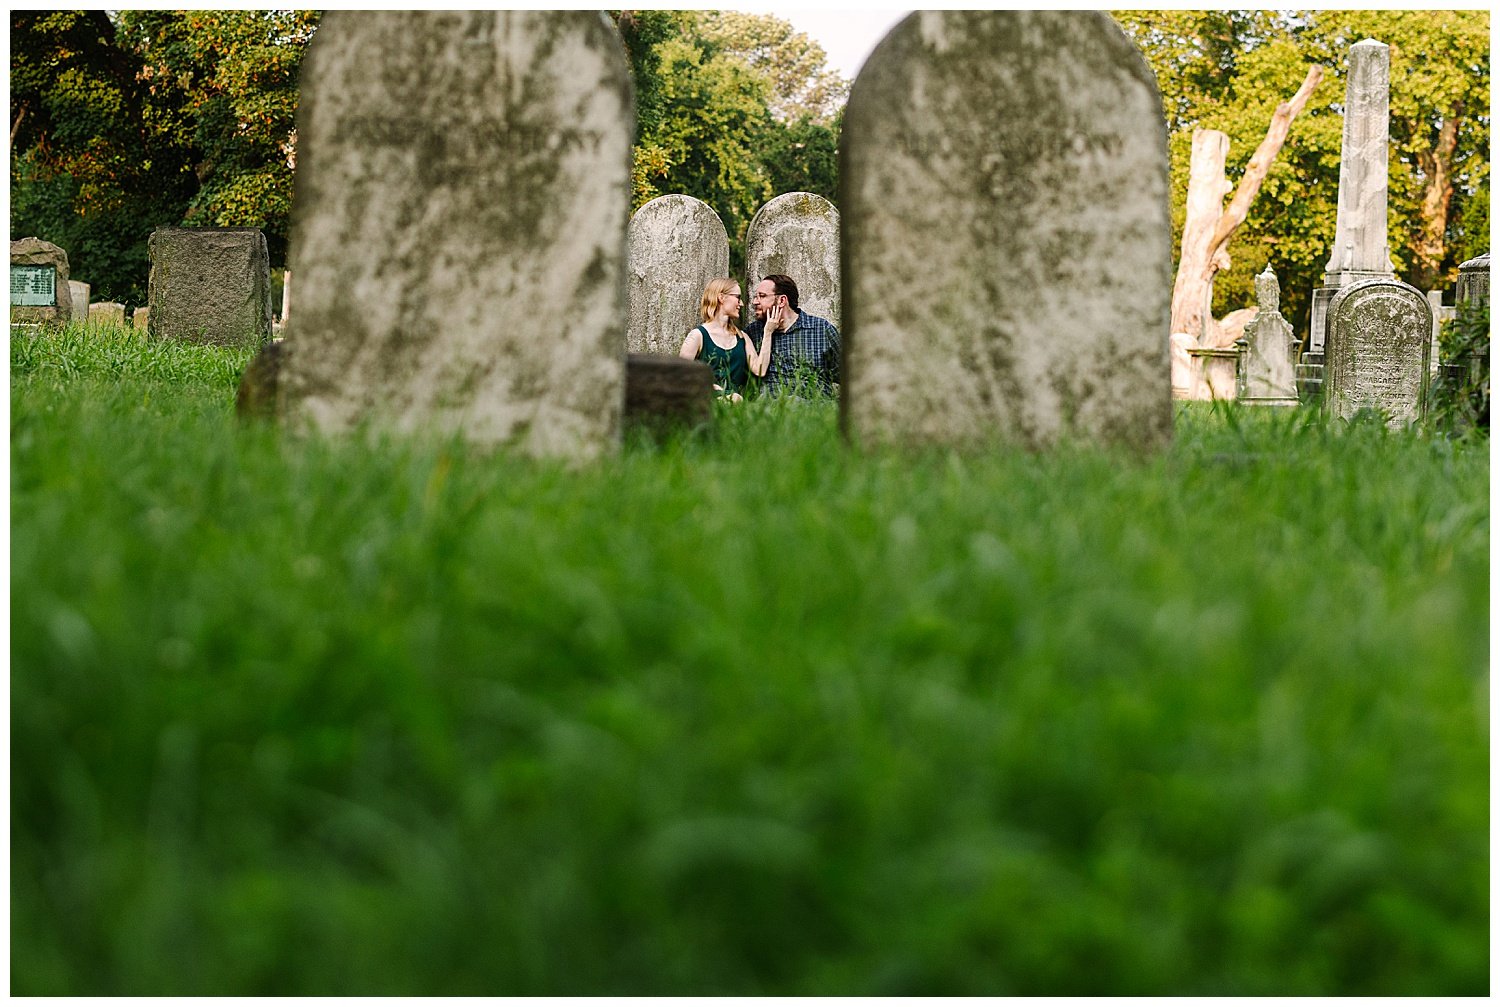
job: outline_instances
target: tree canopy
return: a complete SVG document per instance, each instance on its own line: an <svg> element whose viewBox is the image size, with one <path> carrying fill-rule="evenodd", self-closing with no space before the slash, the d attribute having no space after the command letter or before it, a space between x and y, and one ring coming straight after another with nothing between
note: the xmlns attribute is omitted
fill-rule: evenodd
<svg viewBox="0 0 1500 1007"><path fill-rule="evenodd" d="M1157 76L1170 133L1175 238L1181 234L1193 130L1217 129L1230 136L1230 180L1245 169L1278 103L1291 98L1312 63L1322 64L1328 72L1289 137L1230 249L1233 265L1216 279L1215 315L1253 304L1253 277L1269 263L1282 281L1283 309L1301 329L1335 235L1348 50L1355 42L1372 37L1391 46L1389 240L1398 275L1423 290L1452 287L1458 264L1488 248L1489 20L1486 11L1115 11L1113 15L1140 48Z"/></svg>

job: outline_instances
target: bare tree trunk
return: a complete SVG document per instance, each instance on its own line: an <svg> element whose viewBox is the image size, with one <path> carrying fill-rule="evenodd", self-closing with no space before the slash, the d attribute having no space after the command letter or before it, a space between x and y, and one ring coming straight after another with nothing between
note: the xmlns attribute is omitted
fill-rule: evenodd
<svg viewBox="0 0 1500 1007"><path fill-rule="evenodd" d="M1444 120L1432 152L1423 152L1418 155L1418 165L1425 177L1421 207L1421 223L1414 245L1417 262L1416 286L1424 290L1438 285L1440 269L1446 252L1446 231L1453 188L1451 172L1452 160L1458 137L1458 127L1463 113L1460 107Z"/></svg>
<svg viewBox="0 0 1500 1007"><path fill-rule="evenodd" d="M16 136L26 113L26 105L21 105L18 110L10 132L10 144L13 150Z"/></svg>
<svg viewBox="0 0 1500 1007"><path fill-rule="evenodd" d="M1194 345L1202 345L1212 288L1209 261L1212 255L1211 242L1217 223L1223 212L1223 200L1231 188L1224 172L1230 140L1222 131L1197 129L1193 135L1185 221L1182 235L1178 269L1172 299L1171 332L1191 335Z"/></svg>
<svg viewBox="0 0 1500 1007"><path fill-rule="evenodd" d="M1313 65L1294 98L1277 106L1265 137L1248 164L1226 210L1222 201L1230 186L1223 174L1229 140L1225 134L1209 130L1195 130L1183 239L1172 302L1171 331L1189 334L1202 346L1211 321L1210 307L1215 273L1229 267L1228 243L1235 230L1241 225L1270 168L1289 133L1291 122L1303 109L1323 74L1322 66Z"/></svg>

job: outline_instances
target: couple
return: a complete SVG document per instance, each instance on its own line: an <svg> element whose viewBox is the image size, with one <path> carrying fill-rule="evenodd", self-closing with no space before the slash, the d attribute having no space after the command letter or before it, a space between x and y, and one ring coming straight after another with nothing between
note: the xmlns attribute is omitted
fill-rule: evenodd
<svg viewBox="0 0 1500 1007"><path fill-rule="evenodd" d="M798 310L798 288L792 278L778 273L765 277L755 288L751 302L755 319L743 333L736 325L742 309L739 283L729 278L715 278L706 285L699 306L703 323L687 333L678 356L705 361L714 370L716 394L739 402L752 374L763 379L763 394L776 395L799 390L803 381L809 390L814 379L821 394L833 395L833 385L840 380L841 359L839 331L827 320Z"/></svg>

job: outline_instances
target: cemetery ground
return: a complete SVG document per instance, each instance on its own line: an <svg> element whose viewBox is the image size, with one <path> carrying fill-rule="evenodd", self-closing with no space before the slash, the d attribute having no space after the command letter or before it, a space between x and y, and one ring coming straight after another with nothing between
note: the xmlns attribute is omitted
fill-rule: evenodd
<svg viewBox="0 0 1500 1007"><path fill-rule="evenodd" d="M250 351L137 342L129 333L77 329L12 342L11 991L46 993L962 993L1479 994L1488 990L1488 444L1282 411L1181 404L1171 447L1144 457L1077 444L1050 452L854 451L842 443L834 405L760 401L720 413L715 436L632 437L618 456L578 467L469 450L457 442L294 439L234 420L235 387Z"/></svg>

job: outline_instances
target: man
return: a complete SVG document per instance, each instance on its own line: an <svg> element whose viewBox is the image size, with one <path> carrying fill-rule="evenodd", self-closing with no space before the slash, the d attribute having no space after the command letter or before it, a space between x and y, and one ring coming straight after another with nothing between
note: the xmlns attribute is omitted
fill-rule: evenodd
<svg viewBox="0 0 1500 1007"><path fill-rule="evenodd" d="M764 338L771 338L771 353L763 387L765 394L775 395L810 390L814 382L822 394L830 396L841 375L841 338L834 325L827 320L799 310L798 288L790 276L775 274L763 278L754 289L751 301L755 319L745 330L759 353Z"/></svg>

